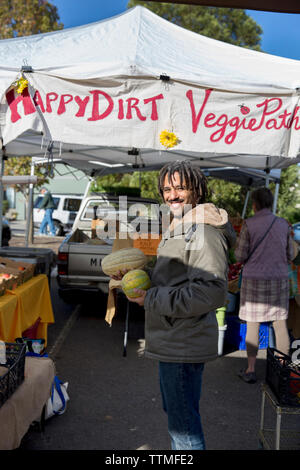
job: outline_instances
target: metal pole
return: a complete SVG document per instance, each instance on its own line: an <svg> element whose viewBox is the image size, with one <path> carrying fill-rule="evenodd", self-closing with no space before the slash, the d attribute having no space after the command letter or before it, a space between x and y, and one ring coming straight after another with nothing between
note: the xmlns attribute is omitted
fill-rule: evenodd
<svg viewBox="0 0 300 470"><path fill-rule="evenodd" d="M29 235L31 235L31 243L33 243L33 226L32 228L33 220L33 185L32 182L29 186L28 204L27 209L26 233L25 240L25 246L28 247L29 243ZM31 176L34 176L34 167L33 158L31 161Z"/></svg>
<svg viewBox="0 0 300 470"><path fill-rule="evenodd" d="M247 207L250 193L250 190L248 190L246 196L243 209L242 214L242 219L246 218L245 217Z"/></svg>
<svg viewBox="0 0 300 470"><path fill-rule="evenodd" d="M1 212L0 223L0 247L2 247L2 238L3 220L2 222L3 216L3 183L1 179L0 185L0 208ZM0 175L2 179L2 177L4 173L4 158L3 151L1 152L0 171Z"/></svg>
<svg viewBox="0 0 300 470"><path fill-rule="evenodd" d="M94 180L93 178L90 178L87 184L83 197L84 200L87 196L91 185Z"/></svg>
<svg viewBox="0 0 300 470"><path fill-rule="evenodd" d="M278 181L275 186L275 191L274 195L273 208L272 210L274 214L276 214L278 198L279 192L280 184Z"/></svg>
<svg viewBox="0 0 300 470"><path fill-rule="evenodd" d="M128 336L129 318L129 311L130 309L129 302L126 298L127 305L126 306L126 314L125 325L124 338L123 353L123 357L126 357L127 355L127 344Z"/></svg>

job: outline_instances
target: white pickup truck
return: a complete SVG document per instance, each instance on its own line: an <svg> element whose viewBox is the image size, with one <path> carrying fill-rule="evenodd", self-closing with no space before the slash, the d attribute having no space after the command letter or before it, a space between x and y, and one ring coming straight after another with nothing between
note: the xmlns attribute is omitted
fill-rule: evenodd
<svg viewBox="0 0 300 470"><path fill-rule="evenodd" d="M142 233L151 232L158 238L160 231L160 214L158 201L151 199L121 196L113 196L106 194L98 194L87 197L82 201L71 231L63 241L58 250L57 265L58 272L57 279L60 296L66 301L74 291L101 291L107 294L109 278L102 272L101 265L102 258L112 252L112 246L115 236L116 219L120 222L121 231L124 231L124 226L130 232L134 231Z"/></svg>
<svg viewBox="0 0 300 470"><path fill-rule="evenodd" d="M83 196L79 195L67 194L58 194L54 193L52 196L56 207L53 212L52 216L56 234L56 236L61 236L65 234L70 231L72 227L81 203ZM38 211L43 198L40 194L36 199L34 203L33 215L34 223L34 227L39 227L43 219L44 215L44 211ZM46 228L49 230L49 227Z"/></svg>

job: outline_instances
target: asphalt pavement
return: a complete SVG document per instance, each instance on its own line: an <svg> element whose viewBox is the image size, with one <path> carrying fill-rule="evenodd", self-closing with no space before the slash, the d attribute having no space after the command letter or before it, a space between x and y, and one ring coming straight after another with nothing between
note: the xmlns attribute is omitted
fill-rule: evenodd
<svg viewBox="0 0 300 470"><path fill-rule="evenodd" d="M67 305L57 295L56 272L54 268L51 280L51 293L55 319L55 323L48 326L48 354L54 360L58 377L64 382L68 382L69 399L65 413L47 420L44 432L40 432L36 426L32 426L24 438L18 451L33 450L93 450L116 451L152 450L163 451L170 450L166 416L162 409L159 387L157 362L144 357L143 311L130 311L128 343L124 357L125 304L120 303L111 327L105 322L106 296L74 297L73 304ZM266 360L266 350L259 350L257 365L258 383L249 385L243 382L237 375L240 369L246 365L246 351L233 350L225 342L223 355L205 365L202 394L200 405L207 450L215 451L222 450L231 451L235 450L256 451L260 448L259 435L262 391L261 387L265 380ZM275 430L275 413L271 406L266 408L266 421L270 429ZM288 440L282 448L290 449ZM288 425L295 426L294 422Z"/></svg>

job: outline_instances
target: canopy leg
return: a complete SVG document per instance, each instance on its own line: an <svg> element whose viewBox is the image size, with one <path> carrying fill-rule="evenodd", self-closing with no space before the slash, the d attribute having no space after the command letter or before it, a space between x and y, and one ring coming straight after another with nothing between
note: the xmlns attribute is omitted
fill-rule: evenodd
<svg viewBox="0 0 300 470"><path fill-rule="evenodd" d="M3 184L2 179L4 172L4 157L3 152L1 152L0 169L0 175L1 179L0 186L0 208L1 212L0 223L0 247L2 247L2 241L3 243L2 237L3 221L2 223L3 215Z"/></svg>
<svg viewBox="0 0 300 470"><path fill-rule="evenodd" d="M29 192L27 210L26 232L25 239L25 246L28 247L29 243L29 238L31 238L31 243L33 243L34 239L33 217L33 185L31 182L29 185ZM34 176L34 165L33 160L32 158L31 165L31 176Z"/></svg>
<svg viewBox="0 0 300 470"><path fill-rule="evenodd" d="M127 355L127 344L128 336L129 318L129 302L127 299L126 316L125 323L124 340L123 357L126 357Z"/></svg>
<svg viewBox="0 0 300 470"><path fill-rule="evenodd" d="M280 183L277 182L275 186L275 191L274 195L273 208L272 210L274 214L276 214L278 198L279 193Z"/></svg>
<svg viewBox="0 0 300 470"><path fill-rule="evenodd" d="M248 190L246 196L243 208L242 214L241 218L242 217L243 220L245 217L247 207L250 193L250 190Z"/></svg>

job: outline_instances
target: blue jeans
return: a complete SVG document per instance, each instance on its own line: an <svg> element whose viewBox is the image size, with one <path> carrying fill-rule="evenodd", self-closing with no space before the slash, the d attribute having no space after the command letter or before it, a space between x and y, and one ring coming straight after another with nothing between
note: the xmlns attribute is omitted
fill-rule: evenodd
<svg viewBox="0 0 300 470"><path fill-rule="evenodd" d="M171 448L174 450L205 450L205 443L199 410L199 404L201 393L202 374L204 367L204 363L181 363L159 362L159 372L161 393L163 402L163 408L168 417L168 429L171 439Z"/></svg>
<svg viewBox="0 0 300 470"><path fill-rule="evenodd" d="M52 214L54 209L45 209L45 213L39 229L39 233L42 234L46 234L47 232L47 225L49 225L49 228L53 236L55 236L55 229L52 217Z"/></svg>

